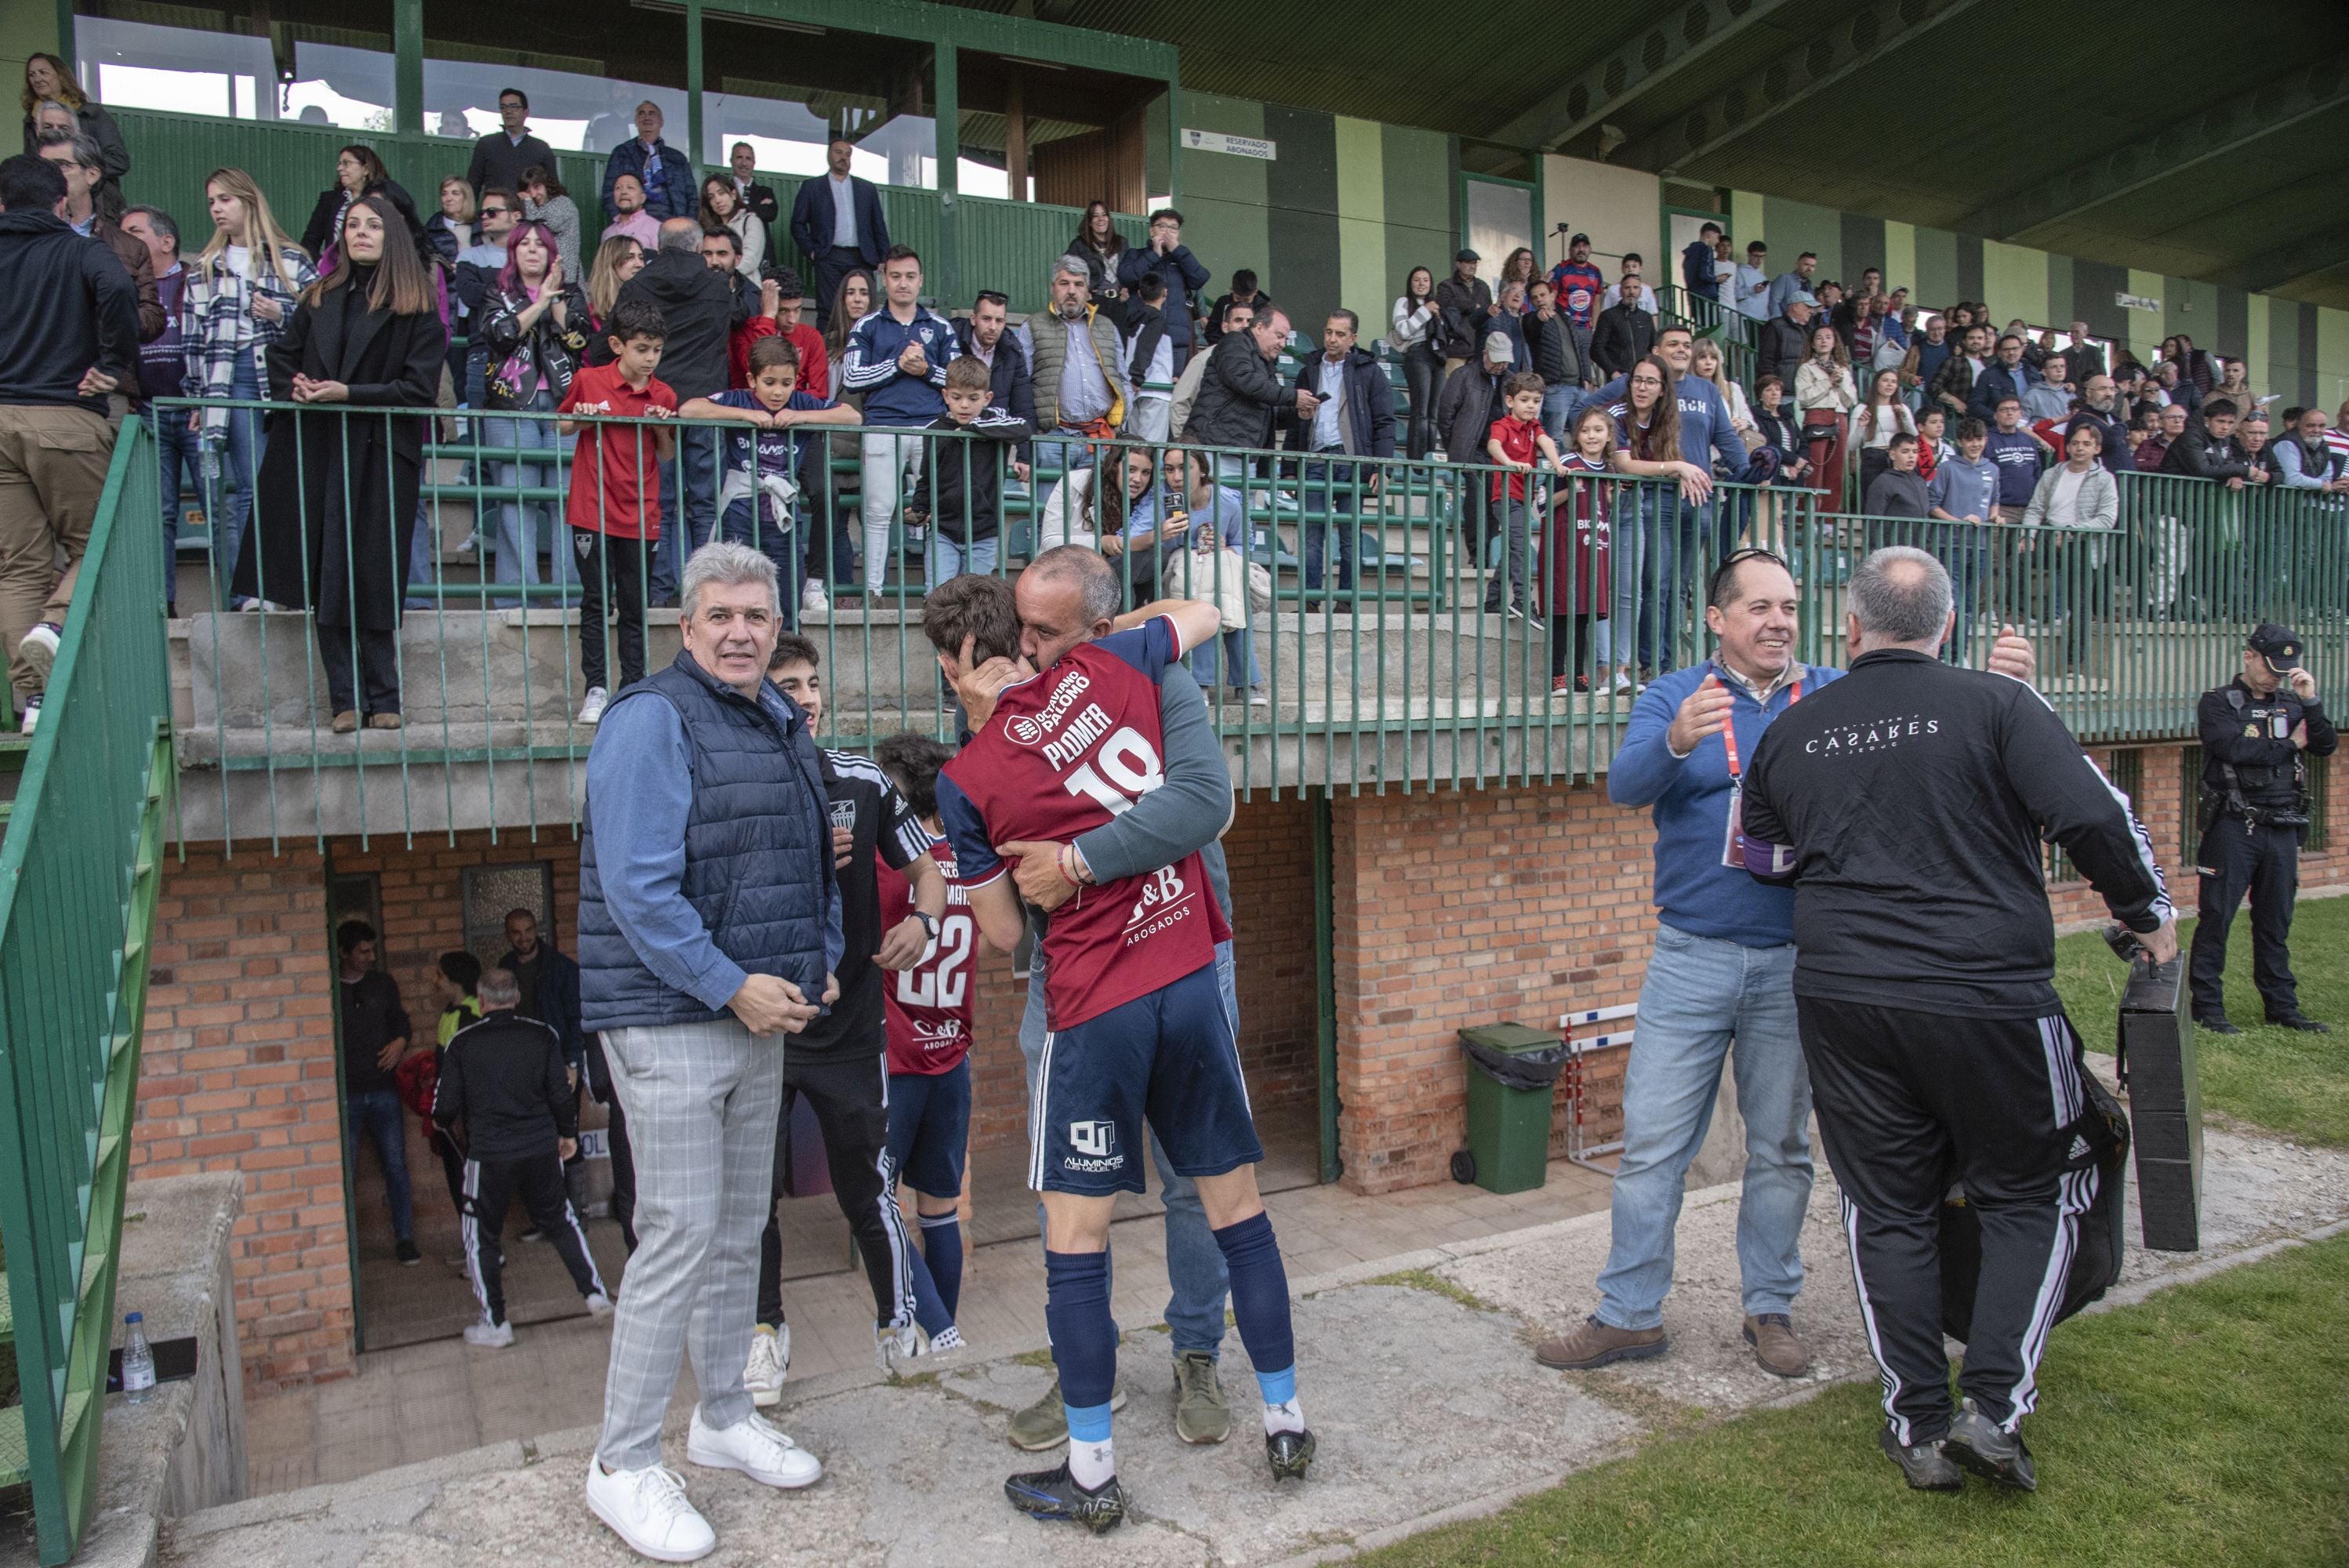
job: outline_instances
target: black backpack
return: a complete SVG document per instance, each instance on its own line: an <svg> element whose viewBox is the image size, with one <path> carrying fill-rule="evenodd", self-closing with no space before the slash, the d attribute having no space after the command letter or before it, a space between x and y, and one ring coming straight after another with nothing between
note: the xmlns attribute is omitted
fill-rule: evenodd
<svg viewBox="0 0 2349 1568"><path fill-rule="evenodd" d="M2102 1296L2120 1277L2126 1250L2125 1192L2131 1133L2127 1113L2103 1083L2083 1065L2079 1070L2086 1104L2083 1116L2069 1128L2075 1151L2064 1169L2069 1172L2093 1168L2098 1171L2097 1191L2089 1210L2079 1218L2078 1245L2068 1274L2057 1322L2071 1317ZM1939 1239L1944 1331L1951 1339L1968 1341L1981 1260L1979 1219L1959 1187L1952 1187L1941 1208Z"/></svg>

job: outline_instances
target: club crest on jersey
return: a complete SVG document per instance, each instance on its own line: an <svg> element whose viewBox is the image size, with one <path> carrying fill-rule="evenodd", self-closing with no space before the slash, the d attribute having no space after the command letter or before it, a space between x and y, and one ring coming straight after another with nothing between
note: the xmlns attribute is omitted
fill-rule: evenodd
<svg viewBox="0 0 2349 1568"><path fill-rule="evenodd" d="M1064 1168L1072 1171L1100 1172L1121 1169L1125 1161L1123 1155L1115 1151L1116 1125L1109 1119L1077 1120L1068 1125L1068 1140L1073 1153L1063 1161Z"/></svg>

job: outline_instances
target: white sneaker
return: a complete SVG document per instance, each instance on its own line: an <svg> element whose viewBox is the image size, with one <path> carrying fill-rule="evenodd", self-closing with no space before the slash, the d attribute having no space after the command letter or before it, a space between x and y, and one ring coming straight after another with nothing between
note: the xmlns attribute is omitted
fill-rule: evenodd
<svg viewBox="0 0 2349 1568"><path fill-rule="evenodd" d="M881 1326L875 1328L876 1361L885 1374L896 1372L899 1362L910 1361L931 1354L932 1347L929 1336L916 1324L909 1324L898 1328Z"/></svg>
<svg viewBox="0 0 2349 1568"><path fill-rule="evenodd" d="M585 1298L585 1305L591 1316L599 1318L609 1315L614 1311L614 1304L605 1293L598 1291L590 1293Z"/></svg>
<svg viewBox="0 0 2349 1568"><path fill-rule="evenodd" d="M714 1531L690 1502L682 1476L660 1464L632 1470L607 1471L594 1455L590 1455L585 1496L589 1509L636 1553L658 1562L682 1563L696 1561L709 1554L717 1544Z"/></svg>
<svg viewBox="0 0 2349 1568"><path fill-rule="evenodd" d="M716 1431L705 1425L698 1403L688 1429L687 1456L689 1461L704 1467L737 1470L766 1485L787 1490L807 1487L822 1478L822 1463L763 1418L753 1414L733 1427Z"/></svg>
<svg viewBox="0 0 2349 1568"><path fill-rule="evenodd" d="M1633 683L1628 674L1619 668L1609 688L1610 696L1620 696L1632 694L1634 689Z"/></svg>
<svg viewBox="0 0 2349 1568"><path fill-rule="evenodd" d="M54 624L43 622L35 624L21 638L17 651L42 684L47 685L60 646L60 628Z"/></svg>
<svg viewBox="0 0 2349 1568"><path fill-rule="evenodd" d="M743 1378L745 1388L751 1394L755 1405L762 1409L779 1404L787 1373L789 1356L789 1326L776 1329L761 1325L755 1327Z"/></svg>
<svg viewBox="0 0 2349 1568"><path fill-rule="evenodd" d="M594 725L599 722L608 706L609 696L605 687L598 686L588 688L576 721L583 725Z"/></svg>
<svg viewBox="0 0 2349 1568"><path fill-rule="evenodd" d="M492 1348L510 1346L515 1342L512 1323L492 1324L484 1319L465 1326L462 1338L469 1344L477 1347Z"/></svg>
<svg viewBox="0 0 2349 1568"><path fill-rule="evenodd" d="M823 582L820 579L810 577L804 584L801 601L801 607L803 613L817 614L828 614L830 607L828 596Z"/></svg>
<svg viewBox="0 0 2349 1568"><path fill-rule="evenodd" d="M35 694L25 698L20 717L20 735L30 738L36 731L43 706L43 694Z"/></svg>

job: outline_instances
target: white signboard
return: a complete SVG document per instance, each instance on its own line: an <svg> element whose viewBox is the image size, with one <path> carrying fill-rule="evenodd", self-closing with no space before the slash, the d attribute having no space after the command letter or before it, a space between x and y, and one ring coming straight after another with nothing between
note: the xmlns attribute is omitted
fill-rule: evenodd
<svg viewBox="0 0 2349 1568"><path fill-rule="evenodd" d="M1182 132L1183 145L1185 150L1216 152L1268 161L1277 160L1277 145L1273 141L1185 128Z"/></svg>
<svg viewBox="0 0 2349 1568"><path fill-rule="evenodd" d="M2132 294L2125 292L2118 292L2116 295L2116 304L2119 308L2158 314L2162 309L2161 301L2158 298Z"/></svg>

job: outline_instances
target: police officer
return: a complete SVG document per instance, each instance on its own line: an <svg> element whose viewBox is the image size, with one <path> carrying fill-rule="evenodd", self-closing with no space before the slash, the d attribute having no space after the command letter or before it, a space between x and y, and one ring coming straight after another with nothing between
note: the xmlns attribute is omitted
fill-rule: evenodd
<svg viewBox="0 0 2349 1568"><path fill-rule="evenodd" d="M2303 755L2328 756L2338 745L2335 726L2322 709L2312 676L2301 665L2302 640L2292 628L2263 623L2248 638L2238 678L2201 697L2197 722L2205 759L2199 820L2199 918L2193 941L2190 970L2192 1011L2199 1026L2225 1036L2240 1033L2223 1010L2223 975L2230 927L2248 886L2251 894L2255 980L2270 1024L2309 1032L2329 1032L2328 1026L2302 1014L2286 945L2297 889L2297 855L2311 816Z"/></svg>

